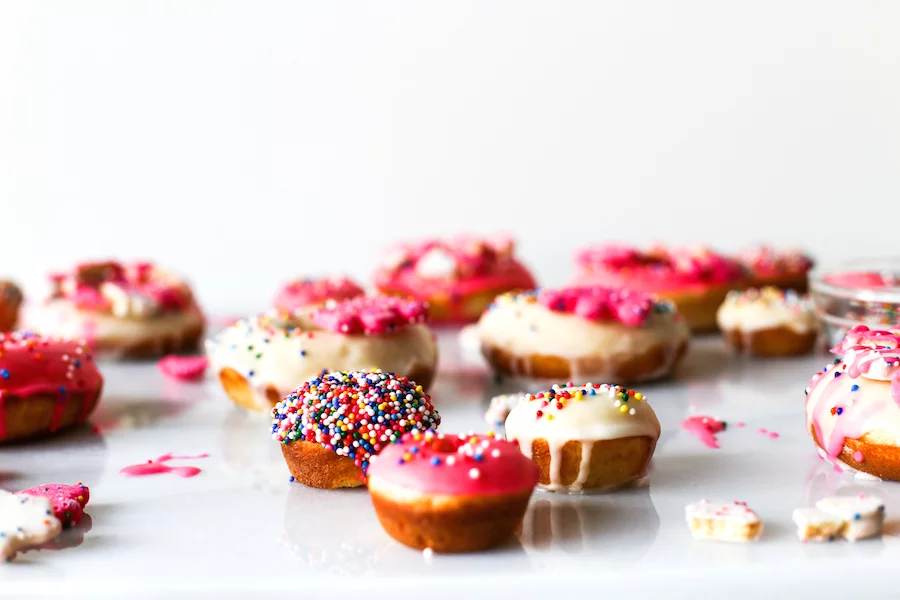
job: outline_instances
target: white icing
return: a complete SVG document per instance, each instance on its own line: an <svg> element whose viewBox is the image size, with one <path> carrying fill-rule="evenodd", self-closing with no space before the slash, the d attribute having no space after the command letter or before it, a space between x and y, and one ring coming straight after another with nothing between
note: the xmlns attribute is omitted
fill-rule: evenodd
<svg viewBox="0 0 900 600"><path fill-rule="evenodd" d="M502 426L505 422L511 410L526 398L528 394L521 393L517 394L506 394L493 397L485 414L485 421L491 425L496 426Z"/></svg>
<svg viewBox="0 0 900 600"><path fill-rule="evenodd" d="M0 559L6 561L12 559L17 552L50 541L60 534L62 527L60 522L53 514L51 503L45 498L7 492L0 489Z"/></svg>
<svg viewBox="0 0 900 600"><path fill-rule="evenodd" d="M271 404L264 393L270 385L283 397L307 380L317 376L323 371L339 371L365 369L379 369L405 376L419 369L433 370L437 362L437 347L430 330L424 324L413 324L382 335L346 335L323 330L314 325L306 315L296 313L292 320L286 322L275 312L269 312L234 324L206 343L206 350L214 373L218 374L224 367L234 369L249 381L259 411L271 411ZM285 325L293 325L302 329L303 333L285 334Z"/></svg>
<svg viewBox="0 0 900 600"><path fill-rule="evenodd" d="M689 326L672 312L651 314L644 326L630 327L615 321L591 321L572 314L552 311L536 302L513 301L493 306L483 314L478 324L479 334L483 346L499 348L516 357L513 367L516 375L531 377L534 372L531 365L531 356L555 356L570 360L571 380L605 379L614 380L619 378L620 365L657 347L668 349L667 354L647 379L663 376L673 368L678 348L686 342L689 336ZM583 370L580 363L598 360L605 364L605 372L600 373Z"/></svg>
<svg viewBox="0 0 900 600"><path fill-rule="evenodd" d="M507 440L518 442L521 451L528 457L532 457L533 440L545 439L550 449L550 483L541 487L550 491L581 491L589 474L591 448L595 441L617 439L629 437L649 437L655 443L660 434L660 426L656 414L644 397L640 400L633 398L627 402L628 411L622 412L622 402L615 396L617 388L604 384L592 395L584 390L594 387L559 388L559 391L567 391L574 395L559 409L555 401L543 406L543 399L528 397L514 406L504 422ZM582 446L580 469L576 479L571 485L563 485L560 476L562 447L569 441L581 442ZM579 400L577 394L578 390L582 392ZM646 475L640 472L639 477Z"/></svg>
<svg viewBox="0 0 900 600"><path fill-rule="evenodd" d="M880 536L884 519L884 503L880 498L861 494L856 496L841 496L825 498L816 502L816 508L844 521L844 526L841 533L848 540L853 541Z"/></svg>
<svg viewBox="0 0 900 600"><path fill-rule="evenodd" d="M798 297L794 292L782 292L773 288L765 288L761 290L749 290L745 292L731 292L718 310L716 319L722 330L749 332L785 327L797 333L807 333L817 330L817 321L808 300Z"/></svg>
<svg viewBox="0 0 900 600"><path fill-rule="evenodd" d="M439 279L452 277L456 273L457 267L457 262L454 256L442 248L436 247L429 250L417 260L415 268L416 274L427 279Z"/></svg>
<svg viewBox="0 0 900 600"><path fill-rule="evenodd" d="M830 541L840 536L845 521L841 518L816 508L795 508L792 517L798 528L798 537L803 541Z"/></svg>

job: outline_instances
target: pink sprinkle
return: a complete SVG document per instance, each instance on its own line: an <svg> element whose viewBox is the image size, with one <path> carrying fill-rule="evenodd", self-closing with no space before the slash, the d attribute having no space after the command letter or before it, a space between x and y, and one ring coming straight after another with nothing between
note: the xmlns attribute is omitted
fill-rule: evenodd
<svg viewBox="0 0 900 600"><path fill-rule="evenodd" d="M760 428L758 431L758 433L762 434L766 434L767 433L767 429L763 428Z"/></svg>
<svg viewBox="0 0 900 600"><path fill-rule="evenodd" d="M208 365L208 359L202 356L192 357L184 357L173 355L162 358L157 364L158 369L165 375L178 380L196 380L202 378Z"/></svg>
<svg viewBox="0 0 900 600"><path fill-rule="evenodd" d="M780 437L780 435L776 432L771 432L768 434L771 439L776 439Z"/></svg>
<svg viewBox="0 0 900 600"><path fill-rule="evenodd" d="M865 458L862 452L858 450L853 453L853 459L857 462L864 462Z"/></svg>
<svg viewBox="0 0 900 600"><path fill-rule="evenodd" d="M743 422L737 422L736 425L737 427L742 428L746 426L747 425Z"/></svg>

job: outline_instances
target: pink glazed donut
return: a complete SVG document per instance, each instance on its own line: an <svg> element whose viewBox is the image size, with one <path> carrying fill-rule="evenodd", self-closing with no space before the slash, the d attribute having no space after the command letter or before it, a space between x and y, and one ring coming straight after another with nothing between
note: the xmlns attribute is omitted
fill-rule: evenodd
<svg viewBox="0 0 900 600"><path fill-rule="evenodd" d="M274 303L275 308L280 311L293 312L298 310L311 309L330 300L338 301L351 299L364 295L365 291L356 283L347 277L339 276L331 276L333 277L296 279L286 284L278 291Z"/></svg>
<svg viewBox="0 0 900 600"><path fill-rule="evenodd" d="M82 342L41 336L26 332L0 333L0 443L51 435L75 424L84 422L96 406L100 396L103 380L89 348Z"/></svg>
<svg viewBox="0 0 900 600"><path fill-rule="evenodd" d="M385 448L369 465L368 486L378 518L388 534L399 542L416 549L429 548L436 552L472 552L497 546L508 540L522 523L529 499L538 481L539 470L536 464L522 454L515 444L497 439L492 435L443 435L428 431L407 433L400 442Z"/></svg>
<svg viewBox="0 0 900 600"><path fill-rule="evenodd" d="M702 247L692 248L673 248L655 247L645 251L622 245L605 245L586 248L575 255L578 272L575 282L579 285L599 285L614 288L623 288L653 294L673 302L694 331L716 330L716 312L730 290L747 288L750 282L748 270L737 261Z"/></svg>
<svg viewBox="0 0 900 600"><path fill-rule="evenodd" d="M434 240L412 244L398 245L387 249L375 276L375 285L382 294L411 297L429 303L432 322L461 324L475 322L497 295L510 291L531 289L535 287L535 280L527 269L514 258L514 241L505 237L483 239L471 237L462 237L450 241Z"/></svg>
<svg viewBox="0 0 900 600"><path fill-rule="evenodd" d="M203 333L205 321L189 286L180 279L148 262L122 263L109 261L79 264L72 272L51 275L52 290L48 299L26 311L25 319L28 328L49 335L86 340L97 354L110 358L147 358L195 350Z"/></svg>

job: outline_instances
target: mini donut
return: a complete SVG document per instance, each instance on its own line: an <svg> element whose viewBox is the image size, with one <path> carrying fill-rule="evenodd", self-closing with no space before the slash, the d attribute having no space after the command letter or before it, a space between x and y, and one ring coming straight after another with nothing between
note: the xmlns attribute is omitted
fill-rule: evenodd
<svg viewBox="0 0 900 600"><path fill-rule="evenodd" d="M751 274L751 286L759 288L769 286L784 289L789 289L804 295L808 290L808 282L807 277L814 264L811 258L799 250L777 250L764 245L747 249L738 254L738 259Z"/></svg>
<svg viewBox="0 0 900 600"><path fill-rule="evenodd" d="M420 385L401 376L376 370L325 373L303 384L272 408L272 436L280 443L285 460L294 479L308 486L325 489L364 486L371 457L389 445L401 439L404 433L438 428L440 417Z"/></svg>
<svg viewBox="0 0 900 600"><path fill-rule="evenodd" d="M862 472L879 478L900 481L900 332L872 330L861 325L851 329L841 343L831 351L842 358L827 366L811 378L806 397L806 424L821 457L842 469Z"/></svg>
<svg viewBox="0 0 900 600"><path fill-rule="evenodd" d="M337 301L350 299L364 295L365 291L357 284L348 278L340 276L313 279L309 278L301 279L296 279L284 285L278 292L274 301L274 306L278 311L289 312L312 308L322 304L329 300Z"/></svg>
<svg viewBox="0 0 900 600"><path fill-rule="evenodd" d="M548 391L529 395L512 409L505 421L506 439L518 444L522 453L536 462L540 469L540 487L545 490L575 493L586 491L603 491L623 486L646 476L660 432L660 425L655 413L643 394L617 385L603 384L586 384L582 386L554 386Z"/></svg>
<svg viewBox="0 0 900 600"><path fill-rule="evenodd" d="M619 291L597 286L502 294L484 314L478 324L482 353L496 372L505 375L547 380L588 380L605 379L627 383L660 378L670 375L686 351L689 335L688 327L669 302L655 300L647 294L625 290Z"/></svg>
<svg viewBox="0 0 900 600"><path fill-rule="evenodd" d="M101 357L131 359L157 357L170 353L190 352L196 349L204 331L204 318L188 285L177 277L147 262L128 263L108 262L91 262L76 266L73 272L51 275L52 290L49 299L25 312L28 327L44 334L85 340Z"/></svg>
<svg viewBox="0 0 900 600"><path fill-rule="evenodd" d="M718 324L727 342L736 350L760 356L787 356L807 354L813 350L818 336L818 324L809 302L792 290L784 291L773 286L760 289L751 288L742 292L734 291L729 293L717 314Z"/></svg>
<svg viewBox="0 0 900 600"><path fill-rule="evenodd" d="M18 320L19 310L23 297L21 290L16 285L9 281L0 280L0 332L9 331L15 329Z"/></svg>
<svg viewBox="0 0 900 600"><path fill-rule="evenodd" d="M422 302L385 296L365 296L321 306L311 312L281 313L273 311L236 323L205 344L211 367L230 398L238 405L248 410L267 412L295 387L325 371L378 368L401 374L415 380L427 389L435 375L438 353L435 338L426 324L428 307Z"/></svg>
<svg viewBox="0 0 900 600"><path fill-rule="evenodd" d="M436 552L474 552L498 546L509 540L521 525L532 493L539 477L539 467L519 452L515 445L495 438L492 434L447 436L430 432L408 434L373 458L368 474L368 487L378 519L387 533L402 544L421 550L428 548Z"/></svg>
<svg viewBox="0 0 900 600"><path fill-rule="evenodd" d="M26 332L0 333L0 443L10 442L51 435L86 420L96 406L101 393L103 379L93 359L91 351L84 342L43 336Z"/></svg>
<svg viewBox="0 0 900 600"><path fill-rule="evenodd" d="M450 241L434 240L420 243L395 246L388 249L375 276L375 285L381 293L416 298L429 303L432 322L462 324L477 321L480 315L497 295L508 291L533 289L536 285L532 275L514 256L514 244L509 238L482 239L466 237Z"/></svg>
<svg viewBox="0 0 900 600"><path fill-rule="evenodd" d="M749 273L740 263L703 247L686 249L657 247L644 251L627 246L607 245L583 249L576 256L578 271L576 285L599 285L608 287L629 289L653 294L672 301L694 331L698 332L716 330L716 312L730 290L743 289L749 285Z"/></svg>

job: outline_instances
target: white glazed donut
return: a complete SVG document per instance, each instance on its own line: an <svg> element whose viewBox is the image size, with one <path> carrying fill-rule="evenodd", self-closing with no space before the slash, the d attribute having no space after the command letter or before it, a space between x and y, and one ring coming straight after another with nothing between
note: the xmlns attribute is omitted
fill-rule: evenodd
<svg viewBox="0 0 900 600"><path fill-rule="evenodd" d="M745 350L754 354L768 356L801 355L810 352L813 348L818 335L818 323L807 299L790 290L785 291L774 287L766 287L761 289L751 288L742 292L731 291L717 313L717 322L727 341L737 350Z"/></svg>
<svg viewBox="0 0 900 600"><path fill-rule="evenodd" d="M177 277L148 263L95 262L78 265L73 272L51 275L52 290L49 298L25 311L24 319L27 328L46 335L72 339L85 339L100 356L115 358L142 358L195 350L204 330L204 318L188 285Z"/></svg>
<svg viewBox="0 0 900 600"><path fill-rule="evenodd" d="M494 369L501 374L545 380L605 380L629 383L663 377L671 373L685 352L690 330L670 303L657 301L647 294L599 287L587 287L500 295L482 317L478 325L483 354Z"/></svg>
<svg viewBox="0 0 900 600"><path fill-rule="evenodd" d="M528 395L512 408L505 422L506 439L518 443L523 454L532 458L541 469L541 487L550 491L579 492L583 490L600 490L619 487L645 476L660 433L660 424L654 411L641 393L618 386L606 384L586 384L582 386L554 387L547 391Z"/></svg>
<svg viewBox="0 0 900 600"><path fill-rule="evenodd" d="M210 364L233 401L247 410L268 411L293 389L324 371L340 371L364 369L379 369L405 376L426 387L431 383L437 363L437 348L434 336L425 323L428 308L421 302L390 297L375 296L330 303L309 313L287 313L272 311L236 323L206 343Z"/></svg>

